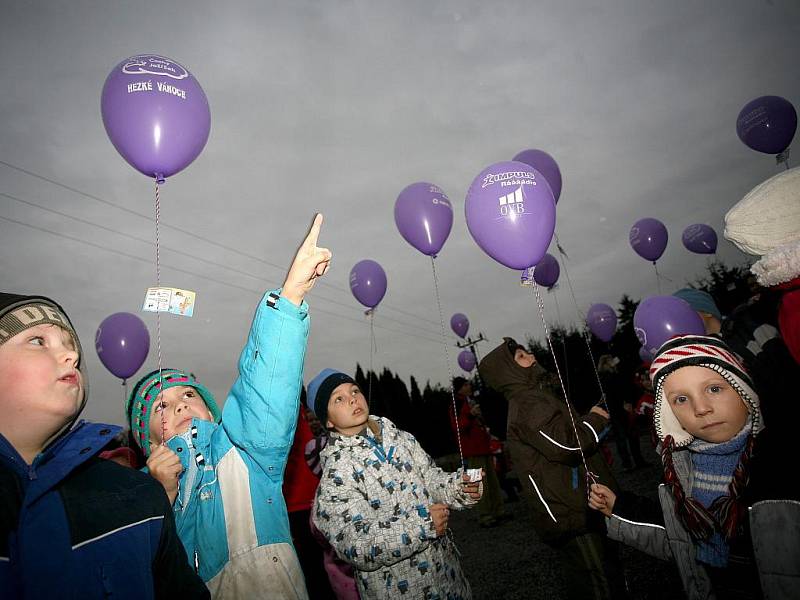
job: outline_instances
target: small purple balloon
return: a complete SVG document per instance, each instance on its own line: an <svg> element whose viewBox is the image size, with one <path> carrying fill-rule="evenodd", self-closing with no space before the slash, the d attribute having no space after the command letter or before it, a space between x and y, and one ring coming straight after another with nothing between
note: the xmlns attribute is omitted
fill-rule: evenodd
<svg viewBox="0 0 800 600"><path fill-rule="evenodd" d="M387 287L387 279L385 271L376 261L365 259L355 264L350 273L350 288L353 294L358 301L365 306L372 308L378 305L385 295Z"/></svg>
<svg viewBox="0 0 800 600"><path fill-rule="evenodd" d="M698 314L685 300L672 296L651 296L642 301L637 308L634 315L634 330L643 348L654 356L663 343L676 336L690 334L699 335L705 335L705 329L702 319Z"/></svg>
<svg viewBox="0 0 800 600"><path fill-rule="evenodd" d="M539 263L535 267L533 276L536 283L549 289L553 287L558 280L560 273L560 267L558 261L551 254L547 253Z"/></svg>
<svg viewBox="0 0 800 600"><path fill-rule="evenodd" d="M715 254L718 240L715 230L709 226L704 224L695 224L687 227L682 234L682 241L684 246L691 252L701 254Z"/></svg>
<svg viewBox="0 0 800 600"><path fill-rule="evenodd" d="M659 220L652 218L643 218L636 222L629 232L629 242L634 251L642 257L649 261L655 262L662 256L668 241L668 233L664 224Z"/></svg>
<svg viewBox="0 0 800 600"><path fill-rule="evenodd" d="M471 184L466 198L465 209L467 225L472 236L480 248L492 258L509 268L519 270L535 265L542 259L552 239L555 228L556 210L552 192L544 176L528 165L519 162L510 161L494 164L484 169Z"/></svg>
<svg viewBox="0 0 800 600"><path fill-rule="evenodd" d="M183 66L169 58L151 54L132 56L118 64L108 76L103 87L101 101L102 119L111 142L124 159L138 171L161 181L187 167L203 150L210 133L210 110L206 96L196 79Z"/></svg>
<svg viewBox="0 0 800 600"><path fill-rule="evenodd" d="M396 226L405 240L425 255L436 256L447 239L451 230L453 221L453 214L451 202L444 192L436 185L425 182L416 182L403 189L395 202L394 215Z"/></svg>
<svg viewBox="0 0 800 600"><path fill-rule="evenodd" d="M456 313L451 317L450 324L452 329L459 337L464 338L467 334L469 327L469 321L465 314L460 313Z"/></svg>
<svg viewBox="0 0 800 600"><path fill-rule="evenodd" d="M562 177L558 165L551 155L541 150L535 149L527 149L518 153L512 160L526 164L532 167L542 174L547 181L552 191L555 203L559 200L562 187Z"/></svg>
<svg viewBox="0 0 800 600"><path fill-rule="evenodd" d="M613 308L606 304L598 303L592 305L587 313L586 322L590 330L596 337L605 342L609 342L613 337L616 330L617 322L617 317Z"/></svg>
<svg viewBox="0 0 800 600"><path fill-rule="evenodd" d="M150 337L145 323L136 315L125 312L119 312L106 317L99 326L96 333L95 346L98 356L105 367L116 377L126 380L137 372L144 362L148 354L150 345Z"/></svg>
<svg viewBox="0 0 800 600"><path fill-rule="evenodd" d="M750 148L763 153L772 154L778 154L782 152L791 144L797 128L797 113L792 104L784 98L777 96L764 96L755 99L746 104L737 117L736 128L738 137Z"/></svg>
<svg viewBox="0 0 800 600"><path fill-rule="evenodd" d="M471 372L474 368L476 364L476 360L474 355L470 350L464 350L459 353L457 360L460 367L467 372Z"/></svg>

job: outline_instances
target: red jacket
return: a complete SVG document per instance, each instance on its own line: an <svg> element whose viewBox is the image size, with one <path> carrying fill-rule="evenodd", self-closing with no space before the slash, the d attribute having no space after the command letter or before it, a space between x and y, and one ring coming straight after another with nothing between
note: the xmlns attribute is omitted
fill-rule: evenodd
<svg viewBox="0 0 800 600"><path fill-rule="evenodd" d="M460 403L458 422L458 426L461 438L462 453L464 457L470 457L487 455L491 454L490 445L490 435L482 420L474 415L470 411L470 405L466 398L456 394L457 403ZM451 427L455 436L456 434L456 420L451 409L450 414Z"/></svg>
<svg viewBox="0 0 800 600"><path fill-rule="evenodd" d="M314 437L302 406L301 405L294 441L289 455L284 478L283 491L288 513L305 510L310 510L319 481L308 466L304 454L305 445Z"/></svg>

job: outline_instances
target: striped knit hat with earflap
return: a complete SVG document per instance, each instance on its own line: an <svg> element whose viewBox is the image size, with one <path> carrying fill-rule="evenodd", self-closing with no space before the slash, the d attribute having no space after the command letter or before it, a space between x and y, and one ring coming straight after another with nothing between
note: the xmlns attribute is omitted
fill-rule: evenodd
<svg viewBox="0 0 800 600"><path fill-rule="evenodd" d="M162 369L153 371L139 380L133 388L127 400L125 408L133 437L147 458L150 453L150 431L149 424L153 406L158 395L163 391L172 387L187 386L194 388L200 394L215 423L221 422L221 412L211 392L197 381L192 374L174 369Z"/></svg>
<svg viewBox="0 0 800 600"><path fill-rule="evenodd" d="M752 381L739 360L725 343L720 338L709 336L686 335L673 338L664 343L658 351L650 367L650 375L655 393L654 424L659 440L663 443L667 436L671 436L674 441L674 448L680 448L691 443L695 438L683 429L664 397L663 388L667 376L680 368L688 366L700 366L713 370L722 376L741 397L747 408L752 421L752 432L755 436L763 426L758 397L754 390Z"/></svg>

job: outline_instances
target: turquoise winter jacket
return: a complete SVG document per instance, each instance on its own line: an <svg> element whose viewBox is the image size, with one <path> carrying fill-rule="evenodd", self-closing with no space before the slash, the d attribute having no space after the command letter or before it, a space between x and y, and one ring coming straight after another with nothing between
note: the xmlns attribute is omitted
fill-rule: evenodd
<svg viewBox="0 0 800 600"><path fill-rule="evenodd" d="M265 295L260 302L238 364L239 375L225 402L220 424L194 419L187 433L168 440L167 444L179 457L184 468L180 478L178 495L173 506L178 533L189 558L215 598L307 598L304 578L292 543L282 486L285 467L295 432L309 324L307 303L297 307L274 291Z"/></svg>

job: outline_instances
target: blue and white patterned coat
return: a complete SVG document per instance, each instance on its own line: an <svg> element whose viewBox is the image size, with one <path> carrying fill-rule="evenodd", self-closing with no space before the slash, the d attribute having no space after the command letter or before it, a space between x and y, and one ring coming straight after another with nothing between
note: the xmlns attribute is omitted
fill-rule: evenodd
<svg viewBox="0 0 800 600"><path fill-rule="evenodd" d="M332 432L331 440L321 454L323 473L316 497L313 513L314 523L324 534L341 558L354 566L360 595L363 600L407 597L446 600L471 599L471 590L460 564L454 542L450 536L437 537L429 509L430 504L442 503L458 509L477 503L462 490L461 472L447 473L438 468L412 435L399 429L388 419L370 416L369 427L363 434L347 437Z"/></svg>

